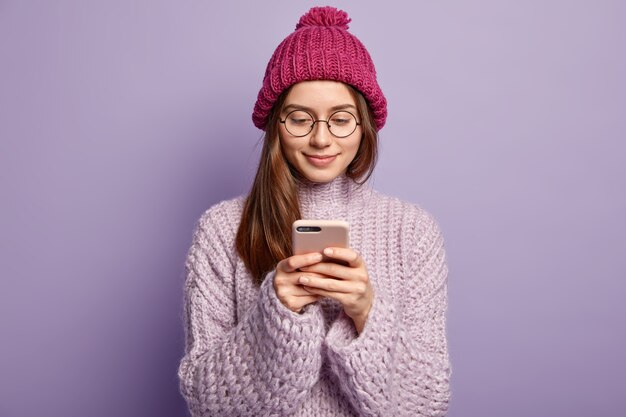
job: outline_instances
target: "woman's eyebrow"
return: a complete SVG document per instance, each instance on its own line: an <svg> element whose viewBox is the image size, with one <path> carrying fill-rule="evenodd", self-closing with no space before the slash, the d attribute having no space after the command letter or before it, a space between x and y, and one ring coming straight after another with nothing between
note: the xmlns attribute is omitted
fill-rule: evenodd
<svg viewBox="0 0 626 417"><path fill-rule="evenodd" d="M285 106L284 106L283 110L287 110L291 109L298 110L305 110L310 112L314 112L315 111L311 108L306 106L293 103L294 104L289 104ZM357 110L356 106L355 106L351 104L340 104L342 105L337 105L330 108L329 110L331 111L342 110L347 108L351 108L352 109Z"/></svg>

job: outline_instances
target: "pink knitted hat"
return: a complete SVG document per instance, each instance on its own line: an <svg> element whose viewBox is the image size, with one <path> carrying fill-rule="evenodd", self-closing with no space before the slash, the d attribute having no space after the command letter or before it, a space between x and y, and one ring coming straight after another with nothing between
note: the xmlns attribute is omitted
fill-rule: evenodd
<svg viewBox="0 0 626 417"><path fill-rule="evenodd" d="M380 130L384 126L387 115L386 100L376 80L376 72L371 57L361 42L353 35L347 31L351 20L345 12L332 7L314 7L301 17L294 31L281 42L272 56L267 66L262 87L259 92L252 116L255 126L265 131L270 112L279 95L290 86L301 81L314 80L331 80L340 81L351 85L361 92L367 100L373 113L376 130Z"/></svg>

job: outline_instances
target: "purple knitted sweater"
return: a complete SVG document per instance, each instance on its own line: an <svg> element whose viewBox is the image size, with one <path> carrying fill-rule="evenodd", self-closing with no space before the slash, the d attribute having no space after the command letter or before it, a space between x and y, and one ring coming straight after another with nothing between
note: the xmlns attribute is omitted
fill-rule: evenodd
<svg viewBox="0 0 626 417"><path fill-rule="evenodd" d="M448 407L450 369L445 330L447 299L447 269L442 235L434 218L421 207L376 192L367 185L359 186L347 177L341 176L329 183L297 186L303 219L342 219L350 223L350 246L364 257L375 296L363 333L357 335L352 321L335 300L325 299L305 307L302 314L293 313L277 299L273 287L274 272L268 273L260 287L255 283L235 250L235 238L245 197L224 201L208 209L199 219L186 261L185 310L186 351L179 368L180 387L193 416L444 416Z"/></svg>

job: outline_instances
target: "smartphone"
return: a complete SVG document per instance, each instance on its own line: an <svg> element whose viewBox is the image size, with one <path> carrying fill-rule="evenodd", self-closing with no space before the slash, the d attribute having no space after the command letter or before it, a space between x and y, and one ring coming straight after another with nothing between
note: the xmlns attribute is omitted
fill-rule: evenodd
<svg viewBox="0 0 626 417"><path fill-rule="evenodd" d="M338 220L296 220L292 226L292 243L294 255L316 252L322 253L324 248L329 247L336 247L349 248L349 225L346 221ZM332 259L323 255L323 262L335 262L345 264L345 262Z"/></svg>

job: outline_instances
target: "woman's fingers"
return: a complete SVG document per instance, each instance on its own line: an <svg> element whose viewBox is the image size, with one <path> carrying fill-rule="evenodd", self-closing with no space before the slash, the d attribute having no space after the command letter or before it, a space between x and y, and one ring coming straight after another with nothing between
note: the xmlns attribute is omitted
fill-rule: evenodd
<svg viewBox="0 0 626 417"><path fill-rule="evenodd" d="M285 272L290 273L296 271L300 268L312 265L317 263L321 261L323 257L320 253L308 253L310 254L296 255L292 256L283 260L278 263L277 268Z"/></svg>
<svg viewBox="0 0 626 417"><path fill-rule="evenodd" d="M310 272L314 272L342 279L355 280L362 280L366 279L365 265L363 260L359 254L352 249L344 248L326 248L323 253L330 258L340 260L345 262L347 266L342 265L334 262L322 262L300 268L303 271Z"/></svg>
<svg viewBox="0 0 626 417"><path fill-rule="evenodd" d="M329 247L324 249L324 253L327 257L339 260L346 261L349 267L357 268L363 265L363 259L357 252L349 248Z"/></svg>
<svg viewBox="0 0 626 417"><path fill-rule="evenodd" d="M310 294L334 299L341 303L345 312L354 322L358 332L362 331L373 303L374 291L369 279L365 262L357 252L348 248L341 248L332 247L324 249L324 255L331 259L344 262L347 266L333 262L323 261L299 268L305 274L292 273L288 275L297 277L296 285L298 285Z"/></svg>
<svg viewBox="0 0 626 417"><path fill-rule="evenodd" d="M298 283L304 286L305 290L316 289L334 293L344 293L361 294L365 293L367 286L365 283L359 282L354 282L325 277L319 277L306 275L300 277ZM325 292L323 295L327 295Z"/></svg>
<svg viewBox="0 0 626 417"><path fill-rule="evenodd" d="M324 254L329 258L344 262L347 266L332 262L322 262L322 253L312 253L292 256L279 262L274 282L276 294L283 304L294 311L299 311L303 306L317 301L322 297L334 298L342 303L347 312L358 309L358 300L363 299L368 291L369 281L364 261L358 253L351 249L331 247L324 250ZM305 275L301 271L306 271Z"/></svg>
<svg viewBox="0 0 626 417"><path fill-rule="evenodd" d="M349 280L354 279L354 274L356 270L352 268L331 262L321 262L316 264L301 268L300 270L307 273L313 273L325 276L333 277L333 278Z"/></svg>
<svg viewBox="0 0 626 417"><path fill-rule="evenodd" d="M325 276L348 281L363 282L368 282L368 275L364 265L356 268L344 266L331 262L320 262L320 263L306 267L301 268L301 271L308 273L314 273Z"/></svg>
<svg viewBox="0 0 626 417"><path fill-rule="evenodd" d="M277 265L276 272L273 282L274 290L277 297L284 306L295 312L299 312L305 305L318 301L321 297L321 295L312 294L304 289L298 282L298 278L303 274L298 269L302 266L306 266L311 265L322 260L322 255L319 253L311 253L309 254L292 256L283 260ZM311 274L315 276L322 277L321 275Z"/></svg>
<svg viewBox="0 0 626 417"><path fill-rule="evenodd" d="M304 296L311 296L311 293L306 290L302 285L294 285L293 287L289 289L289 296L299 297Z"/></svg>
<svg viewBox="0 0 626 417"><path fill-rule="evenodd" d="M353 298L349 293L329 291L323 289L312 287L305 287L310 293L312 295L334 299L339 302L345 307L347 300Z"/></svg>
<svg viewBox="0 0 626 417"><path fill-rule="evenodd" d="M317 301L322 297L319 295L309 293L304 296L296 296L290 297L288 301L283 303L286 307L292 311L296 312L300 312L304 306L313 303Z"/></svg>

